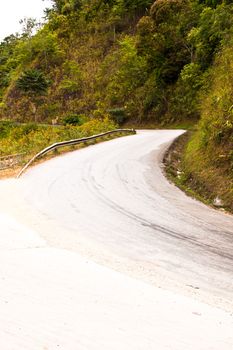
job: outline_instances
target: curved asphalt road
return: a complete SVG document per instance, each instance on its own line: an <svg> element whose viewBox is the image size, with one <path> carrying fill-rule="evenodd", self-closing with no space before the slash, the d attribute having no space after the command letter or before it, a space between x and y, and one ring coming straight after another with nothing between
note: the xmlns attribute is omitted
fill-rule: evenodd
<svg viewBox="0 0 233 350"><path fill-rule="evenodd" d="M18 192L24 199L24 204L19 204L23 213L27 212L27 224L31 219L31 224L51 246L77 251L95 261L119 271L158 286L185 294L226 310L233 310L233 217L210 208L188 197L165 178L162 172L161 159L168 146L182 131L165 131L139 131L137 135L124 137L76 151L46 162L29 170L17 183Z"/></svg>

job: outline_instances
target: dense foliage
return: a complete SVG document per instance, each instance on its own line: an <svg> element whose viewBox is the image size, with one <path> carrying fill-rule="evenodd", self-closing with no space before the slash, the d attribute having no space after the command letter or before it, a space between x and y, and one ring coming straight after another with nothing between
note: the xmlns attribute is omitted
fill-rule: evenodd
<svg viewBox="0 0 233 350"><path fill-rule="evenodd" d="M47 10L47 23L33 36L33 28L36 24L32 19L24 22L24 33L20 36L10 36L0 44L0 95L2 99L1 107L2 115L18 120L35 119L43 121L71 114L105 115L109 110L124 109L124 118L163 123L190 118L195 120L200 114L200 90L208 88L209 70L213 63L215 56L222 48L232 32L233 14L233 6L230 1L172 0L127 0L52 0L52 9Z"/></svg>
<svg viewBox="0 0 233 350"><path fill-rule="evenodd" d="M0 80L1 114L17 120L36 118L41 121L54 119L57 115L64 117L66 113L71 114L105 115L109 110L124 109L124 115L129 119L164 123L176 120L199 117L199 91L208 87L208 75L215 56L231 35L232 29L233 7L230 1L172 0L125 0L52 0L53 8L47 11L47 23L33 36L33 27L37 25L32 19L24 22L24 31L22 35L8 37L0 44ZM26 84L22 87L23 79Z"/></svg>
<svg viewBox="0 0 233 350"><path fill-rule="evenodd" d="M201 113L202 117L199 125L199 129L194 135L186 150L184 157L185 182L188 184L194 182L195 188L201 192L206 192L211 199L218 197L223 201L224 205L233 211L233 83L233 63L232 59L233 55L233 49L232 42L229 42L223 50L218 56L211 70L211 80L210 87L206 93L203 93L201 107Z"/></svg>

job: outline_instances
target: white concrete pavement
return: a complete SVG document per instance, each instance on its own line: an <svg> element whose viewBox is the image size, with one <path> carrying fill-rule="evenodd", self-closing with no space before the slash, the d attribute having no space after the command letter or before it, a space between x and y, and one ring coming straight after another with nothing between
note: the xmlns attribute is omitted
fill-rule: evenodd
<svg viewBox="0 0 233 350"><path fill-rule="evenodd" d="M71 350L146 350L163 349L180 350L220 350L231 350L233 345L233 318L225 312L190 299L160 289L128 277L122 274L96 264L76 253L49 247L36 234L9 217L1 216L0 281L0 350L52 350L56 349ZM12 241L10 245L8 238Z"/></svg>

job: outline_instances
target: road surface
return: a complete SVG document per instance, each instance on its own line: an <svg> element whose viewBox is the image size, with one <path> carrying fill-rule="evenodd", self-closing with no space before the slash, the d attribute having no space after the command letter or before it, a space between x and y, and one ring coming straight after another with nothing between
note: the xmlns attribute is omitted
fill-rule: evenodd
<svg viewBox="0 0 233 350"><path fill-rule="evenodd" d="M167 146L183 131L140 131L137 135L129 136L92 146L48 161L31 169L19 180L2 181L0 185L1 209L6 222L4 231L9 233L0 242L2 254L9 263L12 280L10 285L2 283L1 289L9 291L11 287L17 290L17 281L13 283L17 268L21 267L19 276L29 286L22 304L24 309L31 305L38 313L42 292L42 310L46 308L47 293L55 317L50 316L47 332L51 335L44 338L50 345L49 349L57 348L50 332L60 329L59 308L55 301L57 297L62 299L60 312L65 309L63 333L54 335L61 349L74 349L72 343L65 343L64 332L78 332L70 338L81 341L77 349L156 349L199 349L233 349L232 321L233 299L233 217L210 208L190 198L166 180L163 174L161 160ZM70 325L72 317L82 324L78 330ZM31 315L27 315L23 328L25 338ZM43 324L43 316L39 315L34 325ZM33 299L32 292L36 287L39 291ZM77 313L71 317L72 304ZM35 329L32 329L32 338L35 343ZM9 217L14 217L17 223L13 224ZM21 241L18 232L23 232ZM12 346L8 349L20 349ZM87 320L94 325L86 324ZM33 282L37 286L30 287ZM70 314L66 314L68 306ZM85 309L88 315L85 319ZM45 285L43 290L41 282Z"/></svg>

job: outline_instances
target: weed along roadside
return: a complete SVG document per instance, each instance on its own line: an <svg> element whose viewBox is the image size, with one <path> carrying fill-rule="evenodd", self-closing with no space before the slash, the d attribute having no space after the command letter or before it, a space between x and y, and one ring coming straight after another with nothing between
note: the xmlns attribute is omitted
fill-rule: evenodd
<svg viewBox="0 0 233 350"><path fill-rule="evenodd" d="M193 159L193 164L190 168L190 161L188 157L189 147L191 141L195 135L195 131L188 131L175 140L166 153L163 160L165 167L165 173L169 180L170 180L188 195L195 198L216 209L219 209L228 212L233 213L233 199L230 190L233 183L233 179L217 169L218 168L213 169L213 167L207 164L205 166L205 171L200 171L205 164L200 164L199 169L196 165L197 160Z"/></svg>

